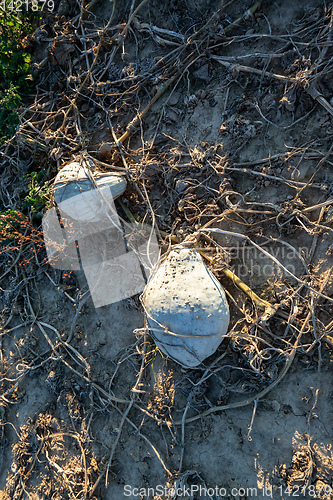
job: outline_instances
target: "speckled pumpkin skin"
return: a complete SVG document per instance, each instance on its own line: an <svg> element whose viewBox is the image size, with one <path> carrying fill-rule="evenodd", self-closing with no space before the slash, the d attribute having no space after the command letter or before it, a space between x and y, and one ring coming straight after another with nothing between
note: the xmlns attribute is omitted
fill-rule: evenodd
<svg viewBox="0 0 333 500"><path fill-rule="evenodd" d="M196 367L206 358L215 352L226 334L230 320L228 303L222 286L205 265L198 251L194 249L178 247L173 249L147 285L143 295L143 300L146 312L148 325L157 346L166 354L185 367Z"/></svg>

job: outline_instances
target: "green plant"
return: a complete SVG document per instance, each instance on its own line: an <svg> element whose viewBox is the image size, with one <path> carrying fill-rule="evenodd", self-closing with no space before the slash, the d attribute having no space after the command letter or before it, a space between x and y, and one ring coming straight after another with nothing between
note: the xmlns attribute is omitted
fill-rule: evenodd
<svg viewBox="0 0 333 500"><path fill-rule="evenodd" d="M21 100L21 96L26 94L30 87L32 80L32 76L30 72L31 55L23 50L22 44L22 40L28 33L32 31L31 21L29 17L22 17L13 10L6 11L0 10L0 145L8 139L14 133L19 120L16 109Z"/></svg>
<svg viewBox="0 0 333 500"><path fill-rule="evenodd" d="M27 174L25 178L29 179L28 189L29 191L27 196L26 196L22 205L23 211L27 210L33 215L35 215L43 210L44 207L48 205L50 196L51 182L49 181L45 182L42 186L41 183L45 175L45 171L43 170L39 172L32 172L31 174Z"/></svg>
<svg viewBox="0 0 333 500"><path fill-rule="evenodd" d="M15 210L8 210L0 212L0 255L8 252L13 255L21 255L22 251L26 254L20 261L19 265L25 266L33 257L36 252L43 249L44 247L43 235L41 230L34 227L28 217L20 212Z"/></svg>
<svg viewBox="0 0 333 500"><path fill-rule="evenodd" d="M15 132L16 127L19 121L18 115L16 109L21 99L17 91L18 88L11 83L8 89L4 90L3 96L0 100L0 144L2 144L8 137L12 136Z"/></svg>
<svg viewBox="0 0 333 500"><path fill-rule="evenodd" d="M14 241L16 235L21 226L21 220L20 213L14 210L9 209L0 213L0 244L2 247L7 245L13 241Z"/></svg>

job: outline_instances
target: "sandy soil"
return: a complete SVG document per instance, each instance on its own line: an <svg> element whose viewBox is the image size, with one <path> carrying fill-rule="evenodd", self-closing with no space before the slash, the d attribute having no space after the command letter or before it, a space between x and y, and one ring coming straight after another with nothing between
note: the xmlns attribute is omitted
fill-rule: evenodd
<svg viewBox="0 0 333 500"><path fill-rule="evenodd" d="M122 32L119 26L105 38L90 86L80 94L76 104L82 120L75 131L75 117L66 130L66 138L48 153L32 148L18 135L8 152L27 146L27 156L14 163L4 163L4 175L15 208L27 188L14 180L48 158L51 176L81 148L110 168L128 166L128 187L122 199L138 220L150 212L148 198L160 229L182 241L214 218L213 227L247 236L283 264L289 273L259 249L233 235L215 235L213 239L229 252L227 259L220 251L219 256L256 294L277 305L287 314L285 319L273 314L270 318L222 273L219 259L211 268L229 293L231 335L198 369L186 370L157 351L149 334L143 336L144 316L139 296L96 309L87 291L84 274L75 272L69 277L45 263L43 249L31 260L27 249L20 256L27 266L11 265L17 256L4 255L1 289L2 325L1 339L0 466L0 499L131 499L268 498L287 500L291 497L333 499L332 413L333 351L325 328L332 320L332 203L332 115L299 84L263 75L262 70L303 81L312 70L313 80L328 104L332 98L332 30L330 20L332 5L321 0L263 2L254 14L224 35L223 31L252 5L238 0L226 4L211 22L221 2L198 0L164 2L149 0L138 12L120 48L108 66L110 54L119 41L111 35ZM74 30L64 24L79 12L62 0L56 28L50 15L45 24L50 38L63 33L58 42L31 42L35 61L50 58L37 77L43 110L52 93L56 109L69 105L63 95L72 96L80 68L73 63L81 54L77 49L82 30L72 42ZM120 152L114 148L100 154L100 145L113 141L111 122L118 139L134 116L150 102L162 82L163 70L154 70L155 63L180 45L179 39L153 29L153 25L189 37L202 28L202 40L197 38L197 58L154 104ZM98 1L83 24L87 40L95 41L93 27L102 28L112 12L113 2ZM50 127L44 128L39 140L48 146L61 128L63 117L56 117ZM111 26L128 22L131 2L117 5ZM144 342L147 357L139 393L132 393L140 369ZM282 375L297 334L302 329L303 334L290 368ZM175 67L189 54L185 51L177 56ZM176 45L162 45L158 36L172 41ZM33 123L40 116L37 109L28 118ZM224 56L230 65L223 65L215 58ZM265 350L261 338L270 343L272 350ZM161 246L165 251L169 240L166 236ZM142 23L150 23L151 31L142 28ZM119 215L127 217L118 203ZM300 284L290 273L312 288ZM271 386L261 398L255 396Z"/></svg>

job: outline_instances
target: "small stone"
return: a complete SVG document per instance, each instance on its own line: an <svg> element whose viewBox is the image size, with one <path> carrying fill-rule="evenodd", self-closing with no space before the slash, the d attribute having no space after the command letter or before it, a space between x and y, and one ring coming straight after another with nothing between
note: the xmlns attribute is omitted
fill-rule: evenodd
<svg viewBox="0 0 333 500"><path fill-rule="evenodd" d="M178 115L173 109L169 108L166 115L166 122L168 121L173 123L177 123L179 121L179 117Z"/></svg>
<svg viewBox="0 0 333 500"><path fill-rule="evenodd" d="M111 158L113 150L114 150L114 145L111 143L110 143L107 142L102 144L99 150L99 152L102 157Z"/></svg>
<svg viewBox="0 0 333 500"><path fill-rule="evenodd" d="M280 411L281 407L280 403L276 400L272 400L271 403L272 409L278 413Z"/></svg>
<svg viewBox="0 0 333 500"><path fill-rule="evenodd" d="M181 193L185 191L188 187L188 183L187 183L182 180L177 180L175 187L175 189L177 193Z"/></svg>
<svg viewBox="0 0 333 500"><path fill-rule="evenodd" d="M246 36L251 35L254 33L254 29L252 28L248 30L247 30L245 34Z"/></svg>
<svg viewBox="0 0 333 500"><path fill-rule="evenodd" d="M205 99L207 95L207 91L203 89L201 89L197 91L196 94L199 99Z"/></svg>
<svg viewBox="0 0 333 500"><path fill-rule="evenodd" d="M145 165L144 170L144 176L149 180L153 179L160 170L160 166L156 163L149 163Z"/></svg>
<svg viewBox="0 0 333 500"><path fill-rule="evenodd" d="M211 78L209 75L209 68L208 64L205 64L193 73L193 74L196 78L204 81L205 82L209 82Z"/></svg>
<svg viewBox="0 0 333 500"><path fill-rule="evenodd" d="M57 13L59 17L68 15L70 10L70 8L67 0L61 0L59 4L58 11Z"/></svg>
<svg viewBox="0 0 333 500"><path fill-rule="evenodd" d="M171 105L176 105L178 102L180 97L180 93L176 91L170 95L170 96L168 100L168 104Z"/></svg>
<svg viewBox="0 0 333 500"><path fill-rule="evenodd" d="M269 187L270 185L270 181L266 180L264 183L265 188L266 187Z"/></svg>

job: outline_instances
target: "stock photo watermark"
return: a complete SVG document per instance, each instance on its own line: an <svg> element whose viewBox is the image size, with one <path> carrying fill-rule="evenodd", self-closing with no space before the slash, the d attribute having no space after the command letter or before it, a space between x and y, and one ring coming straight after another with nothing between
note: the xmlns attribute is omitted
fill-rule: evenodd
<svg viewBox="0 0 333 500"><path fill-rule="evenodd" d="M239 278L244 278L247 276L260 276L265 277L282 275L285 276L295 276L300 265L304 267L304 263L308 261L310 254L310 249L307 247L291 248L282 245L273 247L267 246L262 246L261 249L250 246L237 245L226 248L231 262L231 268Z"/></svg>
<svg viewBox="0 0 333 500"><path fill-rule="evenodd" d="M174 500L180 498L206 498L212 500L218 499L247 498L247 499L254 498L269 500L288 497L309 498L317 498L324 494L329 496L333 493L333 489L327 485L318 485L300 486L296 485L290 486L278 486L274 487L270 486L261 488L257 487L235 487L229 488L218 486L212 487L208 487L201 485L170 487L163 485L158 485L154 487L140 488L129 485L124 485L124 496L128 498L154 498L162 495L170 500Z"/></svg>

